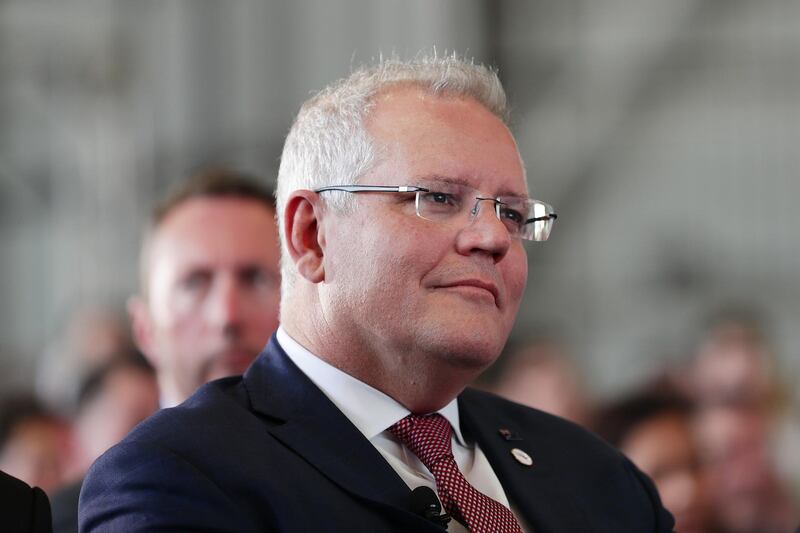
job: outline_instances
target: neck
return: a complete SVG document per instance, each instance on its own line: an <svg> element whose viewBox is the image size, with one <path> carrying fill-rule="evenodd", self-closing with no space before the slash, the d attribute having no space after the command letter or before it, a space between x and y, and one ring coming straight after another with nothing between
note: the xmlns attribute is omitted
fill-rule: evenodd
<svg viewBox="0 0 800 533"><path fill-rule="evenodd" d="M175 407L184 401L187 398L181 394L173 383L165 377L159 374L158 378L159 392L160 390L159 404L160 408L164 408Z"/></svg>
<svg viewBox="0 0 800 533"><path fill-rule="evenodd" d="M433 412L445 406L462 392L466 386L483 371L485 367L459 366L448 364L436 354L424 353L412 346L397 347L387 343L375 348L361 339L339 334L329 324L313 314L295 313L284 307L282 326L291 337L320 359L391 397L414 413L420 414Z"/></svg>

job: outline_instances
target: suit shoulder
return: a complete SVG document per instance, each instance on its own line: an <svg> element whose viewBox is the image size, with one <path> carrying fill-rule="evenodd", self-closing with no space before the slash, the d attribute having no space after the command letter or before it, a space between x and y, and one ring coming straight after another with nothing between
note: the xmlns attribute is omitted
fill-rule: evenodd
<svg viewBox="0 0 800 533"><path fill-rule="evenodd" d="M216 427L218 432L231 425L232 421L249 416L247 396L241 382L241 377L232 377L213 381L202 386L188 399L178 406L159 410L137 426L122 442L143 441L157 441L163 445L184 438L191 431L201 431L203 427Z"/></svg>
<svg viewBox="0 0 800 533"><path fill-rule="evenodd" d="M567 440L574 444L581 444L594 448L600 452L608 453L611 457L622 459L623 457L616 449L591 431L580 425L555 415L505 399L489 392L469 388L460 396L462 406L476 416L506 419L514 427L525 428L526 432L535 433L538 438L551 439L560 442Z"/></svg>
<svg viewBox="0 0 800 533"><path fill-rule="evenodd" d="M468 426L483 432L484 438L488 438L490 432L497 433L499 429L506 428L519 433L520 437L533 445L541 456L551 458L553 463L572 472L581 472L585 476L593 475L603 477L614 471L638 471L620 451L586 428L575 423L549 413L504 399L496 395L483 391L467 389L460 398L460 403L463 408L462 417L468 419ZM490 443L500 439L491 438Z"/></svg>
<svg viewBox="0 0 800 533"><path fill-rule="evenodd" d="M652 481L618 450L587 429L559 417L503 399L493 394L475 390L467 390L460 396L462 431L465 424L474 434L493 466L512 472L518 472L518 466L508 459L508 448L518 442L537 462L538 476L549 476L547 485L552 490L560 490L576 502L578 507L586 510L587 516L603 517L616 524L649 524L647 531L672 531L672 518L662 505ZM615 526L612 530L631 530ZM509 431L506 435L497 433L503 430Z"/></svg>
<svg viewBox="0 0 800 533"><path fill-rule="evenodd" d="M12 476L0 471L0 493L3 503L0 507L0 523L14 531L46 532L51 530L51 514L49 501L45 493L38 487L31 487L26 483Z"/></svg>

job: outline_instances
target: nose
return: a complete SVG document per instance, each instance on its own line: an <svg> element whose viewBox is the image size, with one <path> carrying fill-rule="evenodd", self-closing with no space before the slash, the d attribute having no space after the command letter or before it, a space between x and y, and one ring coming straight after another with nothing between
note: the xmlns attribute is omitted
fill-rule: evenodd
<svg viewBox="0 0 800 533"><path fill-rule="evenodd" d="M213 292L212 297L208 300L207 313L208 319L210 324L228 334L234 334L238 332L239 326L243 316L243 307L244 303L240 289L235 279L231 276L223 276L218 279L213 288Z"/></svg>
<svg viewBox="0 0 800 533"><path fill-rule="evenodd" d="M506 227L499 219L496 214L495 199L478 197L473 207L469 212L470 221L459 233L456 244L458 252L464 255L469 255L475 253L483 253L491 256L495 263L500 261L507 253L511 245L511 236Z"/></svg>

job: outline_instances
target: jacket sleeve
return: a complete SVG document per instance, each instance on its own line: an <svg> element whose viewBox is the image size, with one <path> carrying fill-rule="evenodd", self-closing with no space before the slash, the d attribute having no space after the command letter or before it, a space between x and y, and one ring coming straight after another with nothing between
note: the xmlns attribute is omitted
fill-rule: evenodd
<svg viewBox="0 0 800 533"><path fill-rule="evenodd" d="M32 516L32 524L31 531L35 533L50 533L52 530L52 524L51 509L48 497L39 487L32 488L33 511Z"/></svg>
<svg viewBox="0 0 800 533"><path fill-rule="evenodd" d="M99 532L118 532L199 531L208 532L263 531L264 527L250 523L230 496L226 494L210 479L188 462L167 449L134 441L115 446L100 458L91 468L84 482L80 497L79 512L79 529L80 533Z"/></svg>

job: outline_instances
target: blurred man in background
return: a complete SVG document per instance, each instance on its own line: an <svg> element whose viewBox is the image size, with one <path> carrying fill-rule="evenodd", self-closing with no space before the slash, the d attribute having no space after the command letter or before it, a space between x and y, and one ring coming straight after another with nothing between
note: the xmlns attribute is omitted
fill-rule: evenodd
<svg viewBox="0 0 800 533"><path fill-rule="evenodd" d="M718 406L711 408L704 408L699 414L696 425L701 454L708 476L711 499L721 533L779 533L792 530L800 520L796 506L792 501L787 485L775 463L770 444L770 433L768 420L757 409L728 406Z"/></svg>
<svg viewBox="0 0 800 533"><path fill-rule="evenodd" d="M210 380L243 373L259 353L277 326L280 294L279 248L273 194L255 180L232 171L217 169L196 174L178 185L155 209L145 235L141 255L141 291L128 302L135 342L155 370L155 378L148 368L130 359L102 366L91 375L82 389L80 410L75 424L79 459L78 472L80 477L97 456L124 437L135 425L159 407L172 407L184 401L199 387ZM62 532L77 531L77 505L82 478L63 488L53 500L54 530ZM156 380L159 398L154 397Z"/></svg>
<svg viewBox="0 0 800 533"><path fill-rule="evenodd" d="M54 532L59 533L70 533L78 531L78 501L83 478L90 465L105 451L125 437L133 427L157 410L159 397L154 370L142 356L136 357L119 357L101 366L89 375L80 390L78 410L73 423L73 457L67 477L68 483L53 494L51 500Z"/></svg>
<svg viewBox="0 0 800 533"><path fill-rule="evenodd" d="M129 301L135 342L156 369L162 407L174 406L184 401L201 385L216 378L242 374L259 353L277 327L280 295L279 248L273 197L270 192L254 180L230 171L212 170L194 176L174 190L155 211L143 243L141 258L141 292Z"/></svg>
<svg viewBox="0 0 800 533"><path fill-rule="evenodd" d="M599 409L594 415L594 428L600 435L627 455L633 462L654 480L665 507L675 516L675 530L681 533L707 533L711 531L711 514L705 480L700 467L698 446L692 431L692 406L690 402L669 389L663 389L653 386L621 398Z"/></svg>
<svg viewBox="0 0 800 533"><path fill-rule="evenodd" d="M796 415L790 410L791 404L781 381L777 358L772 351L761 318L750 309L730 308L716 314L710 321L697 347L686 382L690 393L698 403L698 414L695 426L700 445L701 458L708 473L710 495L720 530L726 533L777 533L791 530L800 519L800 510L790 491L790 478L798 472L798 429Z"/></svg>
<svg viewBox="0 0 800 533"><path fill-rule="evenodd" d="M30 395L13 395L0 400L0 470L23 481L31 486L40 488L50 495L63 483L68 462L69 429L67 424Z"/></svg>
<svg viewBox="0 0 800 533"><path fill-rule="evenodd" d="M533 339L513 351L505 361L499 375L489 390L510 400L551 413L582 425L588 424L590 411L587 390L582 375L562 343L555 338L543 337L537 339Z"/></svg>
<svg viewBox="0 0 800 533"><path fill-rule="evenodd" d="M110 362L97 369L87 378L80 392L78 413L73 425L79 450L75 467L82 476L96 458L127 435L134 426L157 410L159 397L154 369L139 355L138 357L122 358Z"/></svg>
<svg viewBox="0 0 800 533"><path fill-rule="evenodd" d="M46 403L47 407L68 418L74 416L77 406L79 391L87 376L97 368L106 364L113 359L131 356L136 350L131 337L130 326L123 306L101 301L89 300L70 307L57 334L50 340L37 361L35 384L36 395Z"/></svg>

